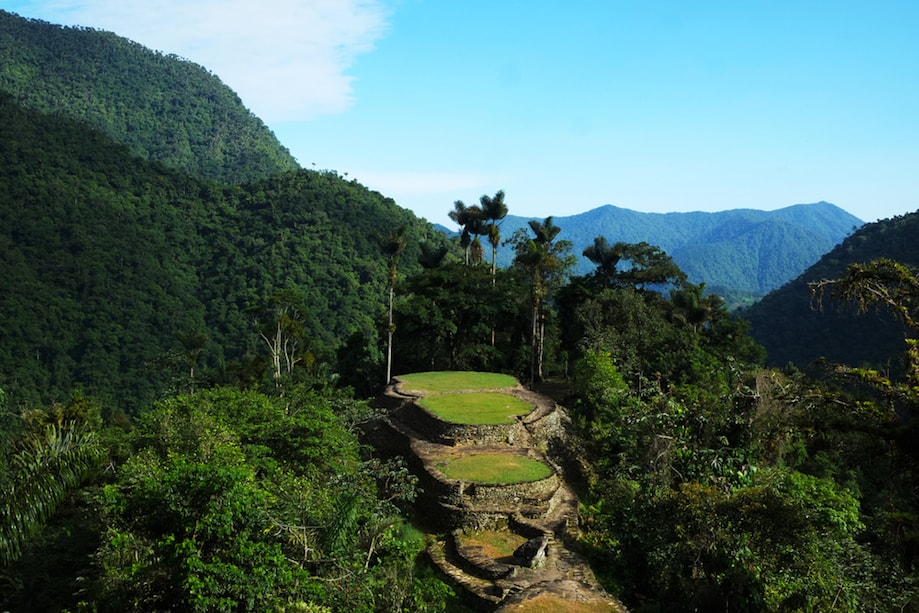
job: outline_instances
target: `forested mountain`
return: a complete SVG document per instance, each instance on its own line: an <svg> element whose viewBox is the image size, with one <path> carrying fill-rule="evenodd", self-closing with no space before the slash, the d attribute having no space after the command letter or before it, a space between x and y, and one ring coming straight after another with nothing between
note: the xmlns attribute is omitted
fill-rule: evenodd
<svg viewBox="0 0 919 613"><path fill-rule="evenodd" d="M619 241L630 243L647 242L666 251L694 283L705 283L708 290L723 294L733 303L760 297L793 279L864 222L828 202L795 205L772 211L737 209L719 212L644 213L608 205L578 215L554 217L554 221L562 230L561 237L572 242L574 254L580 255L601 234L612 244ZM502 224L502 233L508 237L518 228L525 227L530 219L511 215ZM594 266L585 257L578 262L578 273L587 273ZM506 263L512 258L512 252L506 247L501 255Z"/></svg>
<svg viewBox="0 0 919 613"><path fill-rule="evenodd" d="M220 83L176 58L151 54L114 36L82 29L67 30L2 14L4 27L60 42L48 54L23 39L32 59L13 65L20 82L34 84L17 91L0 81L0 611L469 611L453 586L429 568L425 547L438 538L422 508L412 458L388 457L359 435L371 422L406 407L367 400L393 375L422 370L480 370L513 374L520 382L552 392L568 417L554 419L552 441L531 451L557 458L579 485L578 522L560 522L555 538L576 540L595 576L633 611L919 611L919 390L914 379L841 368L814 379L809 372L762 368L762 348L749 336L747 324L680 270L716 290L712 274L697 272L679 255L706 244L703 258L722 252L724 275L759 292L808 245L829 253L807 272L812 278L839 277L847 263L883 256L914 265L919 213L863 227L831 249L861 222L825 202L778 211L645 215L608 207L585 214L584 231L562 227L568 218L496 221L504 218L503 192L483 198L479 215L465 216L477 239L450 244L442 234L392 201L334 173L289 168L244 138L238 156L212 153L214 116L244 112L239 105L200 104L202 90L177 85L185 78ZM880 324L819 329L810 310L806 287L774 293L748 314L773 352L776 346L761 331L785 334L776 341L798 351L864 343L884 352L877 360L904 355L901 326L890 326L890 347L880 342ZM876 267L856 282L860 300L913 314L919 307L919 278L898 265ZM38 111L22 96L48 83L61 106ZM505 523L528 539L536 511L524 504ZM454 479L447 484L454 494L487 495L490 482ZM489 247L508 239L514 258L505 269L492 266ZM124 56L145 58L124 82L107 82ZM112 134L87 124L91 114L146 134ZM100 90L71 87L56 70L84 72L73 84L100 77ZM488 564L487 575L528 572L500 553L502 567ZM161 113L201 110L157 133ZM588 244L592 266L572 269ZM20 50L2 48L4 72ZM919 372L919 354L907 354L911 373ZM166 139L163 157L145 150ZM433 425L447 440L454 424ZM501 548L475 556L487 563ZM919 322L906 317L906 329L919 330Z"/></svg>
<svg viewBox="0 0 919 613"><path fill-rule="evenodd" d="M883 367L901 365L888 363L891 356L901 356L903 351L903 328L887 313L870 312L858 314L852 306L842 307L827 300L822 305L811 299L808 283L842 276L847 266L880 258L889 258L911 266L919 266L919 246L916 241L919 231L919 212L864 225L796 278L770 294L741 314L752 323L752 332L757 341L765 347L771 364L784 367L788 362L803 368L820 357L830 361L857 365L867 363Z"/></svg>
<svg viewBox="0 0 919 613"><path fill-rule="evenodd" d="M264 366L266 352L257 331L277 308L294 310L317 365L351 335L359 332L368 351L374 352L377 320L383 314L387 268L374 235L406 227L405 271L416 268L420 240L429 227L388 199L334 173L300 170L233 187L194 178L132 156L126 147L76 121L27 110L0 93L0 322L0 370L3 387L14 402L48 402L62 399L77 388L133 412L164 391L188 385L189 360L198 361L198 370L219 377L253 377Z"/></svg>
<svg viewBox="0 0 919 613"><path fill-rule="evenodd" d="M177 57L156 52L112 33L86 28L61 27L0 10L0 87L25 106L48 113L61 113L81 120L109 134L114 140L127 144L136 156L160 162L189 174L233 184L261 178L273 173L297 169L297 163L260 119L246 109L236 94L205 68Z"/></svg>

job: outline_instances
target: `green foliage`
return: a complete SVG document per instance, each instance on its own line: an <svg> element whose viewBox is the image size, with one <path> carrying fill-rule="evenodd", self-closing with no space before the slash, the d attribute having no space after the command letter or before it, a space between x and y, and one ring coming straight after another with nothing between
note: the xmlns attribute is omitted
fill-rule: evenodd
<svg viewBox="0 0 919 613"><path fill-rule="evenodd" d="M78 119L129 146L134 155L172 167L192 176L200 176L230 184L246 182L299 167L294 159L262 122L244 107L236 94L206 69L183 59L152 51L112 33L86 28L65 28L0 11L0 37L6 42L0 50L0 89L13 95L18 102L31 109Z"/></svg>
<svg viewBox="0 0 919 613"><path fill-rule="evenodd" d="M581 356L575 366L577 400L572 413L586 437L589 496L585 510L585 544L599 574L636 610L828 611L897 610L917 603L915 560L912 547L917 503L912 483L917 471L913 429L902 420L914 410L909 392L869 370L840 368L847 377L835 385L763 372L754 378L744 372L758 355L741 322L728 317L718 302L709 302L696 285L672 290L669 301L654 293L605 289L577 280L562 293L559 303L568 343ZM907 323L911 322L911 283L901 268L881 267L886 286L873 285L878 275L855 278L855 286L871 290L863 295L894 303Z"/></svg>
<svg viewBox="0 0 919 613"><path fill-rule="evenodd" d="M60 117L43 116L27 111L0 94L0 261L6 274L0 277L0 313L5 323L0 335L0 372L11 403L39 405L65 401L72 389L79 388L108 405L136 415L157 398L219 381L272 386L272 356L259 336L259 322L252 309L268 309L277 296L296 295L301 339L293 381L330 385L335 381L334 351L353 333L374 340L382 317L387 278L386 262L371 237L375 228L407 226L405 273L416 271L420 239L430 228L376 193L331 173L300 171L232 189L189 178L134 158L104 136ZM371 369L379 349L367 346L364 359Z"/></svg>
<svg viewBox="0 0 919 613"><path fill-rule="evenodd" d="M518 372L519 360L516 351L521 345L526 326L520 322L522 281L513 271L499 270L494 278L483 266L466 266L456 263L446 263L436 268L426 269L407 279L399 293L404 297L395 304L395 374L434 370L452 370Z"/></svg>
<svg viewBox="0 0 919 613"><path fill-rule="evenodd" d="M30 433L19 443L9 458L9 473L0 485L0 544L0 568L14 561L21 555L24 546L53 514L66 496L72 493L98 470L104 455L95 433L84 423L73 421L63 424L48 423L42 432Z"/></svg>
<svg viewBox="0 0 919 613"><path fill-rule="evenodd" d="M102 425L99 406L84 397L76 396L68 405L54 405L49 411L34 410L21 414L19 427L14 431L0 432L3 436L0 459L6 469L0 475L0 568L7 567L19 558L68 496L74 494L83 484L96 475L107 454L99 435Z"/></svg>
<svg viewBox="0 0 919 613"><path fill-rule="evenodd" d="M615 405L628 390L628 386L616 368L609 353L603 353L593 350L588 350L575 366L575 379L577 383L577 392L586 402L593 406Z"/></svg>
<svg viewBox="0 0 919 613"><path fill-rule="evenodd" d="M859 366L865 365L899 374L904 373L904 365L901 359L903 336L901 327L888 313L872 311L860 314L844 302L827 303L821 308L811 299L808 284L843 277L849 265L866 263L879 258L886 258L908 266L919 266L914 237L919 230L919 213L912 213L865 225L827 253L797 278L743 312L744 317L752 323L752 335L767 349L769 364L782 367L790 363L802 369L821 358L831 362Z"/></svg>
<svg viewBox="0 0 919 613"><path fill-rule="evenodd" d="M103 500L107 527L98 557L102 571L98 601L108 608L138 607L149 610L295 610L304 603L361 611L388 610L410 597L411 575L395 580L401 569L411 568L420 549L417 536L404 531L395 503L413 500L415 481L399 463L362 459L348 420L357 413L350 400L339 396L325 397L296 388L283 398L229 389L215 389L166 400L140 418L135 439L139 450L120 468L116 482L105 487Z"/></svg>
<svg viewBox="0 0 919 613"><path fill-rule="evenodd" d="M532 238L523 230L517 231L509 241L513 245L515 254L513 266L521 272L528 281L531 317L531 323L529 332L530 350L529 382L534 383L544 379L544 366L549 345L546 340L551 334L549 307L555 293L567 280L576 258L571 254L571 242L566 240L556 240L561 231L551 216L540 222L532 219L529 223Z"/></svg>

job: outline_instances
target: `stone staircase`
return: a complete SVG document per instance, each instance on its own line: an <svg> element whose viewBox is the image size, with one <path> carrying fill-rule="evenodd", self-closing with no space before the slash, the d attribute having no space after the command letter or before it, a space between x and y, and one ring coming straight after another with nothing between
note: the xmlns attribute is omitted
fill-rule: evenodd
<svg viewBox="0 0 919 613"><path fill-rule="evenodd" d="M462 589L468 602L478 611L524 611L538 603L542 610L552 602L583 603L583 610L624 613L625 608L601 588L585 559L577 551L578 499L549 450L564 443L563 411L550 399L520 387L492 390L515 395L533 405L531 412L507 425L463 425L444 422L415 402L423 396L405 389L397 377L379 402L387 409L386 416L366 429L368 440L383 454L403 455L418 478L423 492L416 504L417 514L425 530L437 536L427 550L431 560L450 580ZM519 455L544 462L553 470L549 477L528 483L486 484L447 478L437 466L448 459L471 453L487 453ZM482 530L510 531L526 544L512 554L496 558L471 537Z"/></svg>

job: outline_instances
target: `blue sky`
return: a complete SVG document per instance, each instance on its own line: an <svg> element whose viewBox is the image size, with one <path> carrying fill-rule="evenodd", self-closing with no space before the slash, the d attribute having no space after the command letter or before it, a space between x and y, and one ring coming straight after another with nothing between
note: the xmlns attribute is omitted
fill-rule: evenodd
<svg viewBox="0 0 919 613"><path fill-rule="evenodd" d="M473 202L502 188L512 213L527 216L570 215L608 204L645 212L712 211L740 208L772 209L826 199L867 222L918 210L919 202L919 2L910 1L648 0L259 0L55 0L24 2L0 1L0 7L26 17L109 30L160 51L177 54L205 66L231 86L306 168L333 169L376 190L431 221L445 223L456 199Z"/></svg>

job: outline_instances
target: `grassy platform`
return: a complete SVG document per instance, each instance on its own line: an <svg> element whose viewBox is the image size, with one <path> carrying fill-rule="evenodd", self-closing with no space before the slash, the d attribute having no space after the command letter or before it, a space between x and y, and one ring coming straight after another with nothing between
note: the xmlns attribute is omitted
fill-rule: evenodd
<svg viewBox="0 0 919 613"><path fill-rule="evenodd" d="M617 606L599 599L588 602L580 602L559 596L545 594L518 604L506 607L500 610L510 613L624 613L623 609Z"/></svg>
<svg viewBox="0 0 919 613"><path fill-rule="evenodd" d="M552 469L542 461L511 453L484 453L472 452L438 462L437 467L447 478L486 484L507 484L532 482L547 478L553 474Z"/></svg>
<svg viewBox="0 0 919 613"><path fill-rule="evenodd" d="M415 373L399 376L405 390L429 394L470 390L482 390L507 388L517 386L518 382L514 377L497 373L461 371L431 371L433 372Z"/></svg>
<svg viewBox="0 0 919 613"><path fill-rule="evenodd" d="M504 530L479 530L458 535L457 544L464 547L479 546L485 554L495 560L501 561L512 557L517 548L526 543L527 538L506 529Z"/></svg>
<svg viewBox="0 0 919 613"><path fill-rule="evenodd" d="M499 392L468 392L430 396L417 401L417 404L447 422L458 424L496 424L513 423L517 416L527 414L534 409L533 405L515 396Z"/></svg>

